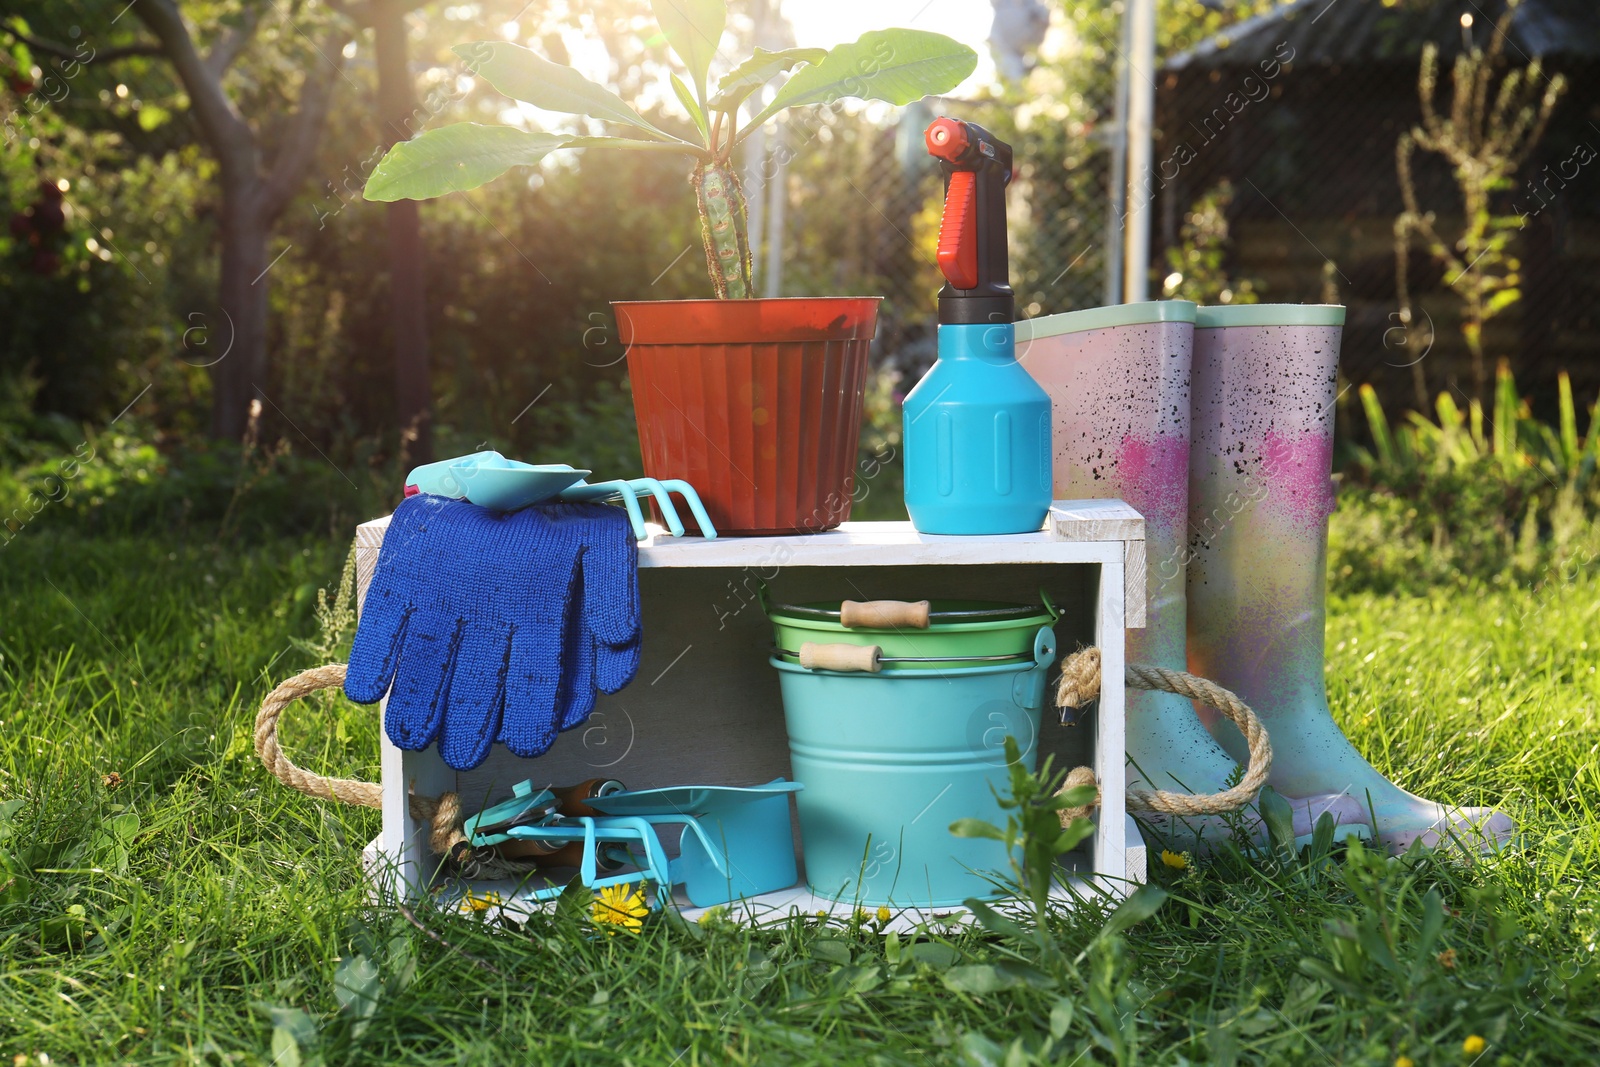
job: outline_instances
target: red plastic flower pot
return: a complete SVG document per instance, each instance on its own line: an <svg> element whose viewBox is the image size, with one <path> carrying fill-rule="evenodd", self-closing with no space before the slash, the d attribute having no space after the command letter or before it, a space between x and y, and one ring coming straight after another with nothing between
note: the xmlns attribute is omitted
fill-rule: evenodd
<svg viewBox="0 0 1600 1067"><path fill-rule="evenodd" d="M620 340L625 345L645 472L649 477L686 479L697 490L720 534L758 536L829 530L849 518L870 343L881 297L614 302Z"/></svg>

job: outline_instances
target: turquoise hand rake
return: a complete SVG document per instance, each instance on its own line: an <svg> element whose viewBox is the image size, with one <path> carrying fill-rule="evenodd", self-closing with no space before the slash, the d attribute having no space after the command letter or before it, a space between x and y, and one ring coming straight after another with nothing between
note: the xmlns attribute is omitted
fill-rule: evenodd
<svg viewBox="0 0 1600 1067"><path fill-rule="evenodd" d="M641 493L654 499L671 535L682 536L686 530L670 497L673 492L681 495L706 539L715 539L718 533L692 485L680 479L659 480L646 477L587 483L583 480L591 471L562 464L536 465L511 460L494 451L488 450L417 467L406 477L406 495L417 492L468 500L477 505L505 512L556 499L572 502L621 503L627 512L636 537L642 540L649 536L639 501Z"/></svg>
<svg viewBox="0 0 1600 1067"><path fill-rule="evenodd" d="M642 540L647 534L638 501L639 493L647 493L654 498L671 534L681 537L686 530L669 496L674 491L682 496L706 539L716 539L717 533L696 491L682 479L658 480L647 477L629 480L613 480L590 484L580 482L560 492L559 497L564 500L621 502L628 512L637 536Z"/></svg>
<svg viewBox="0 0 1600 1067"><path fill-rule="evenodd" d="M601 816L563 816L551 790L535 790L530 781L516 784L513 797L465 821L464 830L474 847L487 847L515 840L543 841L555 845L582 842L578 871L581 883L590 888L647 883L655 887L657 899L663 906L670 898L672 885L682 884L692 905L704 908L790 887L798 879L787 796L803 787L782 778L754 787L696 786L605 793L587 798L586 804ZM679 858L667 859L659 835L663 828L682 827ZM564 887L553 885L528 892L533 900L554 899ZM636 866L635 871L603 873L623 862Z"/></svg>

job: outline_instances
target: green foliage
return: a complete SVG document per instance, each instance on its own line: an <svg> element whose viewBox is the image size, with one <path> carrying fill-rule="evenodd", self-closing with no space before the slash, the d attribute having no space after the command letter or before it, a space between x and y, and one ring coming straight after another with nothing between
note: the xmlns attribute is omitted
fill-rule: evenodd
<svg viewBox="0 0 1600 1067"><path fill-rule="evenodd" d="M1047 756L1037 772L1030 771L1023 761L1015 738L1006 736L1004 751L1009 778L1008 794L996 798L1007 815L1004 829L977 818L960 819L949 828L956 836L993 839L1005 844L1016 888L1033 909L1037 932L1044 934L1051 890L1057 881L1057 857L1072 850L1094 833L1094 825L1086 816L1073 819L1069 825L1063 826L1060 814L1063 809L1091 804L1097 792L1093 785L1081 786L1056 794L1066 775L1052 771L1052 758ZM967 902L981 918L995 913L977 900ZM1008 931L1016 928L1006 919Z"/></svg>
<svg viewBox="0 0 1600 1067"><path fill-rule="evenodd" d="M119 432L78 436L82 430L56 421L53 438L29 441L20 451L26 458L0 473L0 552L20 538L48 536L47 530L73 528L109 536L159 528L175 538L251 542L313 531L336 537L356 523L390 508L403 472L387 469L343 471L314 453L297 454L284 442L265 450L249 439L243 445L219 444L163 453L141 435Z"/></svg>
<svg viewBox="0 0 1600 1067"><path fill-rule="evenodd" d="M1226 267L1230 238L1227 212L1234 196L1231 182L1224 181L1195 200L1180 229L1180 244L1165 251L1170 272L1163 282L1163 298L1187 300L1206 305L1258 303L1257 283L1251 279L1230 279Z"/></svg>
<svg viewBox="0 0 1600 1067"><path fill-rule="evenodd" d="M737 65L719 80L717 91L707 103L707 108L724 113L734 113L745 100L779 74L787 72L802 64L817 64L829 54L826 49L800 48L771 51L756 46L751 57Z"/></svg>
<svg viewBox="0 0 1600 1067"><path fill-rule="evenodd" d="M1355 448L1344 478L1368 491L1342 493L1340 505L1352 515L1331 544L1331 572L1341 587L1423 591L1437 585L1461 589L1482 582L1553 582L1572 570L1590 565L1600 553L1595 520L1600 514L1600 481L1594 474L1600 458L1600 419L1591 405L1586 435L1579 439L1574 398L1565 372L1560 379L1558 426L1552 427L1532 418L1528 403L1519 398L1509 366L1503 360L1497 370L1493 409L1487 417L1475 399L1464 414L1449 394L1439 395L1436 421L1414 412L1392 427L1370 385L1359 390L1373 446Z"/></svg>
<svg viewBox="0 0 1600 1067"><path fill-rule="evenodd" d="M175 94L163 60L134 57L84 65L64 98L27 100L0 81L0 113L15 106L26 120L0 157L0 186L11 214L34 203L40 177L69 182L60 272L46 277L28 270L32 248L0 227L0 456L6 466L60 460L82 441L116 430L149 446L180 471L193 467L185 442L204 433L210 389L208 366L228 350L229 326L216 305L214 166L190 139L191 125L181 118L147 135L136 119L154 101L180 116L188 104ZM473 451L482 440L530 458L568 447L571 431L602 446L601 469L624 476L639 472L626 400L614 402L625 376L607 301L619 297L677 298L695 294L693 257L674 258L695 241L693 205L678 158L613 155L606 165L579 169L574 158L551 162L530 179L431 204L424 213L436 433ZM372 478L362 470L392 463L393 379L386 208L360 200L360 186L380 156L384 133L369 107L336 107L305 193L282 220L272 273L271 353L260 432L263 452L285 439L307 462L319 496L363 497ZM465 118L489 110L478 94L462 95L447 43L463 35L458 15L415 23L426 35L412 41L424 98L417 114ZM300 67L269 62L276 48L306 47L289 24L273 17L258 29L261 56L253 49L235 66L253 107L289 109ZM83 0L75 8L26 4L34 33L67 42L72 27L108 26L123 6ZM600 27L630 93L638 93L645 43L629 33L620 0L618 29ZM366 94L375 76L364 40L346 75ZM117 36L86 32L94 47L121 46L132 15L116 23ZM328 529L297 503L274 525L281 531L297 518ZM213 465L225 510L232 459ZM511 19L524 4L484 7L482 19ZM362 489L358 492L318 456L326 455ZM523 21L555 26L560 19L535 12ZM17 493L0 487L9 514ZM0 54L13 44L0 29ZM386 495L399 482L383 476Z"/></svg>
<svg viewBox="0 0 1600 1067"><path fill-rule="evenodd" d="M1387 981L1393 981L1409 1001L1418 996L1424 983L1438 984L1442 975L1434 955L1444 924L1444 902L1437 888L1420 889L1416 874L1367 851L1359 841L1350 842L1341 877L1356 902L1352 921L1331 920L1324 923L1323 944L1326 955L1303 958L1299 970L1354 998L1378 997ZM1419 916L1411 931L1406 920Z"/></svg>
<svg viewBox="0 0 1600 1067"><path fill-rule="evenodd" d="M828 50L794 49L776 53L762 51L732 67L708 101L706 79L727 21L724 0L674 0L652 4L662 33L693 82L693 96L673 74L674 94L699 136L676 137L631 107L616 93L531 50L507 42L481 41L457 46L455 51L502 94L546 110L628 127L643 138L564 136L467 123L433 129L392 147L368 180L365 195L372 200L429 199L478 187L515 166L530 166L558 147L617 148L675 153L695 161L691 179L697 198L708 271L718 298L753 296L746 210L731 158L735 145L778 113L792 107L859 99L903 104L953 88L975 70L977 57L971 49L937 33L906 29L867 32L857 41ZM739 129L739 108L759 87L786 71L788 76L771 101Z"/></svg>
<svg viewBox="0 0 1600 1067"><path fill-rule="evenodd" d="M857 41L837 46L813 64L802 65L779 89L770 103L745 125L744 136L786 108L835 103L844 99L879 100L898 105L908 104L928 95L945 92L962 82L976 67L976 54L969 48L943 35L921 30L897 29L865 32Z"/></svg>
<svg viewBox="0 0 1600 1067"><path fill-rule="evenodd" d="M696 99L705 106L707 77L726 27L727 9L723 0L652 0L651 7L661 31L673 51L688 70L696 90Z"/></svg>

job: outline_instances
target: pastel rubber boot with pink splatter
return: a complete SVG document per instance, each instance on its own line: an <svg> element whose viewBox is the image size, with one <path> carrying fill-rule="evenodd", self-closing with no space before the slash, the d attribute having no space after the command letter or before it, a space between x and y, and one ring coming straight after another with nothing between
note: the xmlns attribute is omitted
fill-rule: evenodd
<svg viewBox="0 0 1600 1067"><path fill-rule="evenodd" d="M1454 808L1418 797L1389 781L1364 759L1331 718L1324 676L1325 576L1329 517L1336 501L1331 476L1338 357L1345 309L1330 305L1246 305L1199 309L1195 335L1189 507L1188 668L1233 691L1256 711L1270 736L1275 755L1269 783L1283 795L1345 793L1359 799L1380 840L1394 851L1455 840L1474 848L1506 842L1515 828L1507 815L1487 808ZM1240 758L1246 749L1229 722L1207 709L1198 710L1224 748Z"/></svg>
<svg viewBox="0 0 1600 1067"><path fill-rule="evenodd" d="M1145 516L1148 593L1146 626L1125 631L1127 660L1184 671L1186 603L1185 569L1190 437L1190 373L1195 305L1181 300L1107 307L1040 318L1018 323L1018 358L1052 397L1055 494L1058 499L1121 498ZM1129 785L1191 793L1214 793L1226 788L1238 765L1207 731L1187 700L1172 694L1131 690L1126 695ZM1363 832L1367 821L1359 805L1346 796L1291 798L1296 835L1308 841L1318 816L1329 810L1339 826ZM1172 819L1141 814L1140 818L1179 847L1215 845L1231 832L1220 817ZM1250 810L1242 817L1261 834L1260 815Z"/></svg>

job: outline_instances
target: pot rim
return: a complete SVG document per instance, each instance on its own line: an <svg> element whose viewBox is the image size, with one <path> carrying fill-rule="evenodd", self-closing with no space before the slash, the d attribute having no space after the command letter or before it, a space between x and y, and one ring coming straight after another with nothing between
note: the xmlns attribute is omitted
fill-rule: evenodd
<svg viewBox="0 0 1600 1067"><path fill-rule="evenodd" d="M886 297L870 295L850 296L802 296L746 298L691 298L615 300L609 302L612 307L704 304L727 306L744 306L759 303L820 302L870 300L882 302Z"/></svg>
<svg viewBox="0 0 1600 1067"><path fill-rule="evenodd" d="M738 345L805 343L868 342L874 337L882 297L781 297L726 300L704 298L654 301L612 301L619 342L632 354L636 349L673 346Z"/></svg>

